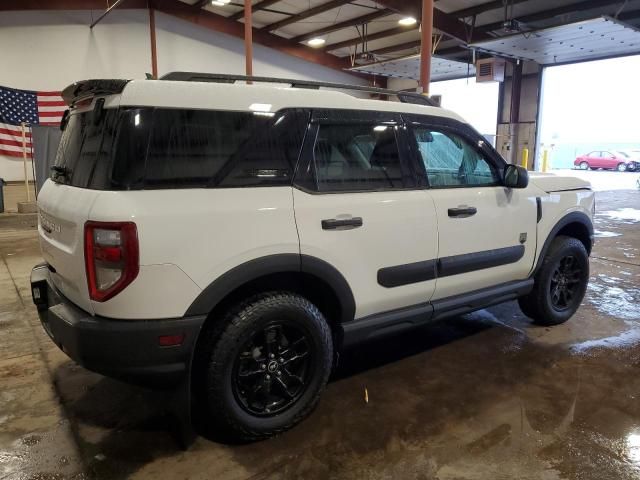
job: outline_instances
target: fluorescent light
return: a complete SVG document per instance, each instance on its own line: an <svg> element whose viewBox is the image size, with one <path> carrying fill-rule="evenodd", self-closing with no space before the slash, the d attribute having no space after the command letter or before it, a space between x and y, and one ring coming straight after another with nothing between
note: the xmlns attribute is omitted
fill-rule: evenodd
<svg viewBox="0 0 640 480"><path fill-rule="evenodd" d="M326 40L322 38L316 37L317 38L313 38L308 41L308 45L312 46L313 47L318 47L322 45L326 42Z"/></svg>
<svg viewBox="0 0 640 480"><path fill-rule="evenodd" d="M230 3L230 0L212 0L211 3L212 5L217 6L224 6Z"/></svg>
<svg viewBox="0 0 640 480"><path fill-rule="evenodd" d="M272 104L260 103L252 103L249 107L249 109L255 112L268 112L272 109Z"/></svg>
<svg viewBox="0 0 640 480"><path fill-rule="evenodd" d="M136 113L134 117L134 125L137 126L140 124L140 113Z"/></svg>
<svg viewBox="0 0 640 480"><path fill-rule="evenodd" d="M377 125L379 126L375 126L373 130L376 131L385 131L388 127L389 126L381 125Z"/></svg>
<svg viewBox="0 0 640 480"><path fill-rule="evenodd" d="M417 21L415 18L411 17L407 17L400 19L398 22L400 25L407 26L413 25L417 23Z"/></svg>

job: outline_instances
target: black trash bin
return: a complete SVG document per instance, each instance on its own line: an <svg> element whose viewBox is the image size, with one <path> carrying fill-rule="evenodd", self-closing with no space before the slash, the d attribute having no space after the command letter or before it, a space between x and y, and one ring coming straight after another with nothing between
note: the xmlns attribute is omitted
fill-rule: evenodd
<svg viewBox="0 0 640 480"><path fill-rule="evenodd" d="M5 182L3 178L0 178L0 213L4 213L4 188Z"/></svg>

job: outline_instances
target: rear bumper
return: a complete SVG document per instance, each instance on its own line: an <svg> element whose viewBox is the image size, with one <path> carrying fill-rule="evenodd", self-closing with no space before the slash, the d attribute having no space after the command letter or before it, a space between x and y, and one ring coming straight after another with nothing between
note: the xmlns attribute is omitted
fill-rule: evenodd
<svg viewBox="0 0 640 480"><path fill-rule="evenodd" d="M79 308L63 296L51 282L48 266L44 263L33 268L31 275L32 294L44 329L57 346L73 360L84 367L98 373L133 383L155 386L174 387L189 373L195 344L205 316L197 316L174 319L150 320L117 320L91 315ZM185 336L181 343L174 346L159 346L159 336Z"/></svg>

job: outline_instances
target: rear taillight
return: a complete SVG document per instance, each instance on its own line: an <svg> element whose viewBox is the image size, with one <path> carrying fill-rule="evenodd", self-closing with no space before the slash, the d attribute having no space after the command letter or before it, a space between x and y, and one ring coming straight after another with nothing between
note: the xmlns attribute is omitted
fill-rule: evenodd
<svg viewBox="0 0 640 480"><path fill-rule="evenodd" d="M139 254L137 232L135 223L129 222L98 222L90 221L85 224L85 259L87 279L90 298L99 302L106 301L119 293L135 279L139 271Z"/></svg>

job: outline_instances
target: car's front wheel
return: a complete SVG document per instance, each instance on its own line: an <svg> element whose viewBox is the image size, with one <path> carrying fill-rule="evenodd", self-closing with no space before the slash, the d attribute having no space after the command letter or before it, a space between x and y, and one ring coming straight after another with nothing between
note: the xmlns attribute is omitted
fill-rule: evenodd
<svg viewBox="0 0 640 480"><path fill-rule="evenodd" d="M617 171L621 172L625 172L627 169L627 167L625 163L619 163L617 166Z"/></svg>
<svg viewBox="0 0 640 480"><path fill-rule="evenodd" d="M209 428L234 440L251 441L268 437L289 429L306 417L314 408L327 382L332 367L333 347L331 331L324 317L317 307L303 297L289 292L270 292L255 296L229 310L220 321L218 332L209 335L208 345L204 345L205 354L202 358L204 410Z"/></svg>
<svg viewBox="0 0 640 480"><path fill-rule="evenodd" d="M524 314L533 319L534 323L542 325L555 325L566 322L578 309L586 292L589 276L589 269L588 254L582 242L575 238L564 236L558 236L552 242L535 277L533 290L527 295L519 299L519 304Z"/></svg>
<svg viewBox="0 0 640 480"><path fill-rule="evenodd" d="M586 161L582 161L579 166L581 170L587 170L589 169L589 165Z"/></svg>

